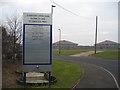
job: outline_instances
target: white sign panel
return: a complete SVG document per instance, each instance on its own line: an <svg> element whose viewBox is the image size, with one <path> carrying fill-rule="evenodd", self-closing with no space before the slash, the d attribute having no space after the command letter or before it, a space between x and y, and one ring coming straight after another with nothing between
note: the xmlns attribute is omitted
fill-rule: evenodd
<svg viewBox="0 0 120 90"><path fill-rule="evenodd" d="M43 14L35 13L24 13L23 16L23 59L24 71L51 71L52 57L52 27L51 14L45 14L41 13Z"/></svg>
<svg viewBox="0 0 120 90"><path fill-rule="evenodd" d="M52 24L52 21L51 14L47 13L24 13L23 16L23 23L28 24Z"/></svg>

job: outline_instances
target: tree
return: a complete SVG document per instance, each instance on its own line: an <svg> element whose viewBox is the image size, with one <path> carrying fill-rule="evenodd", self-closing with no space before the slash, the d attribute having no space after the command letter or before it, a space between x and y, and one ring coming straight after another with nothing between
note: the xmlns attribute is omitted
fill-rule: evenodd
<svg viewBox="0 0 120 90"><path fill-rule="evenodd" d="M14 49L13 51L14 45L13 44L14 36L13 36L7 32L7 29L3 26L1 26L0 29L1 32L2 30L2 55L3 61L9 60L13 61L16 59L13 59L19 57L20 61L21 59L21 45L19 43L15 43L16 49L16 56L18 57L14 57L13 53L14 55Z"/></svg>
<svg viewBox="0 0 120 90"><path fill-rule="evenodd" d="M21 44L22 42L22 37L21 39L22 33L22 22L20 17L18 17L20 16L16 14L14 15L10 16L12 17L7 17L7 26L9 30L8 33L9 31L10 35L14 36L14 43L18 43ZM15 38L16 38L16 39L15 40Z"/></svg>
<svg viewBox="0 0 120 90"><path fill-rule="evenodd" d="M20 54L19 50L20 52L19 47L19 46L22 42L22 37L21 39L22 33L22 24L21 20L18 15L14 14L16 15L12 15L11 17L7 17L7 24L9 35L13 37L11 40L12 40L12 45L14 60L19 52ZM20 49L21 49L21 48L20 47Z"/></svg>
<svg viewBox="0 0 120 90"><path fill-rule="evenodd" d="M3 59L10 59L12 57L13 49L12 51L12 46L11 39L13 39L13 37L9 35L8 34L5 27L3 26L1 26L0 29L2 32L2 55Z"/></svg>

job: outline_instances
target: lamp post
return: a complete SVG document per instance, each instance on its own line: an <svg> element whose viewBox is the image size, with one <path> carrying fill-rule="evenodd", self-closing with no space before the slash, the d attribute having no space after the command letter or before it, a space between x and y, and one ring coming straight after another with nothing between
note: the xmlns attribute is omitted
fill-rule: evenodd
<svg viewBox="0 0 120 90"><path fill-rule="evenodd" d="M61 42L60 44L61 40L61 29L57 29L59 30L59 54L61 54L61 44L60 46Z"/></svg>
<svg viewBox="0 0 120 90"><path fill-rule="evenodd" d="M95 53L96 55L96 51L97 43L97 26L98 22L97 24L98 20L98 16L96 16L96 27L95 38Z"/></svg>
<svg viewBox="0 0 120 90"><path fill-rule="evenodd" d="M51 14L53 14L53 8L57 6L52 5L51 8Z"/></svg>
<svg viewBox="0 0 120 90"><path fill-rule="evenodd" d="M51 72L48 72L49 76L49 88L51 88ZM51 14L53 17L53 8L57 6L52 5L51 8Z"/></svg>

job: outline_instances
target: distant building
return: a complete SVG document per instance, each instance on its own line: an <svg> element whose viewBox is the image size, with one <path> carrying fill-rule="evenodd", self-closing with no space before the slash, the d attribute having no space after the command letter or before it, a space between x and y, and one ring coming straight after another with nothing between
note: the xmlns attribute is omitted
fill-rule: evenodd
<svg viewBox="0 0 120 90"><path fill-rule="evenodd" d="M71 41L62 40L54 43L53 44L53 49L60 49L58 48L62 49L66 49L69 50L70 49L74 49L78 48L78 44L77 43L69 42Z"/></svg>
<svg viewBox="0 0 120 90"><path fill-rule="evenodd" d="M119 43L108 40L105 40L105 41L97 43L97 48L104 49L118 49L118 48L120 44Z"/></svg>
<svg viewBox="0 0 120 90"><path fill-rule="evenodd" d="M78 49L90 49L88 50L93 49L94 49L94 46L84 46L80 45L82 46L78 46Z"/></svg>

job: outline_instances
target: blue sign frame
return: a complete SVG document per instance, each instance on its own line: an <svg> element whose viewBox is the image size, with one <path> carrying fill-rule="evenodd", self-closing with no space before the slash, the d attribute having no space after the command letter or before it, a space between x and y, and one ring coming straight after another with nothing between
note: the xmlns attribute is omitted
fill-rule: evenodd
<svg viewBox="0 0 120 90"><path fill-rule="evenodd" d="M23 24L23 46L22 50L23 54L22 52L23 56L22 54L23 58L22 56L23 65L52 65L52 25L50 24ZM48 63L25 63L25 26L27 25L35 25L46 26L50 26L50 62Z"/></svg>

